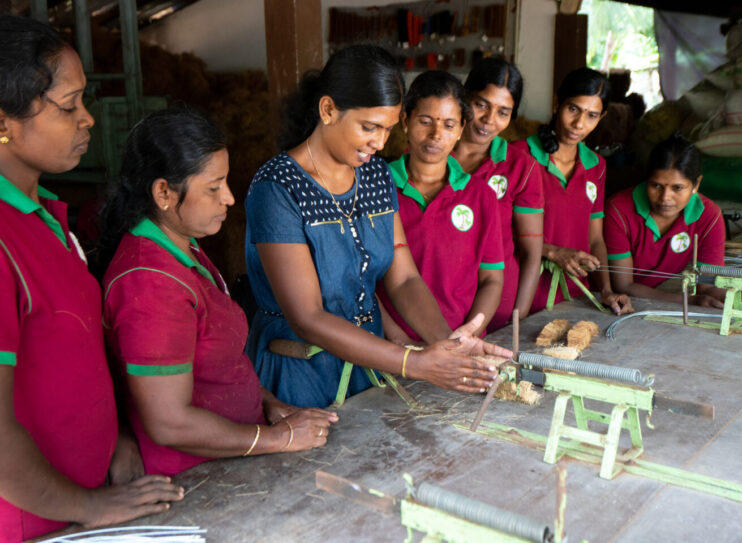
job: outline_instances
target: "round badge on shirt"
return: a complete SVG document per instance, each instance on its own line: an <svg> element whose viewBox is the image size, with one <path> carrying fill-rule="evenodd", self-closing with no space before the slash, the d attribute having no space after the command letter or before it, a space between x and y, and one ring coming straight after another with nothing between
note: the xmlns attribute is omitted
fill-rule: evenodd
<svg viewBox="0 0 742 543"><path fill-rule="evenodd" d="M673 252L677 253L681 253L685 251L689 248L691 243L689 234L686 232L682 232L675 235L671 238L670 246Z"/></svg>
<svg viewBox="0 0 742 543"><path fill-rule="evenodd" d="M473 226L474 216L472 209L465 205L461 204L455 206L451 214L451 220L454 227L463 232L468 231Z"/></svg>
<svg viewBox="0 0 742 543"><path fill-rule="evenodd" d="M586 194L592 203L594 203L597 198L597 186L592 182L591 181L587 181L586 186Z"/></svg>
<svg viewBox="0 0 742 543"><path fill-rule="evenodd" d="M501 175L494 175L489 179L488 184L496 194L498 199L501 199L506 193L508 186L508 181L506 177Z"/></svg>

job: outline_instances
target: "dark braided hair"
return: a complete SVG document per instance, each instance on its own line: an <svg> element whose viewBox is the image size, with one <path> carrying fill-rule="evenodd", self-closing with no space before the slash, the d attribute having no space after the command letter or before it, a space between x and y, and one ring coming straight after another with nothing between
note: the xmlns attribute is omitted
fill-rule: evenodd
<svg viewBox="0 0 742 543"><path fill-rule="evenodd" d="M121 170L100 215L102 233L98 245L96 259L96 273L102 275L114 255L122 236L144 218L155 218L156 206L152 194L152 186L155 180L164 178L170 187L179 194L178 207L182 204L187 192L187 179L201 171L212 154L226 148L226 138L218 127L206 117L185 108L171 108L150 114L135 125L127 137Z"/></svg>
<svg viewBox="0 0 742 543"><path fill-rule="evenodd" d="M452 97L459 105L461 112L461 124L471 118L471 108L468 102L466 92L460 80L448 72L437 70L429 70L418 75L412 83L410 87L404 102L404 109L408 117L411 115L419 100L433 96L439 98Z"/></svg>
<svg viewBox="0 0 742 543"><path fill-rule="evenodd" d="M331 56L322 71L310 70L304 74L299 84L297 92L284 99L281 105L281 126L278 137L278 147L282 150L291 149L309 137L320 120L318 106L321 96L330 96L338 109L342 111L350 109L400 105L404 99L405 89L404 79L393 57L385 50L377 46L369 45L355 45L343 49Z"/></svg>
<svg viewBox="0 0 742 543"><path fill-rule="evenodd" d="M657 170L668 170L673 169L677 170L692 183L693 188L697 186L702 172L702 156L700 151L679 132L675 131L669 138L657 144L652 150L649 157L647 170L650 175Z"/></svg>
<svg viewBox="0 0 742 543"><path fill-rule="evenodd" d="M32 115L31 108L32 102L43 95L52 85L61 51L68 46L57 32L49 26L33 19L11 15L0 15L0 109L12 118L22 119Z"/></svg>
<svg viewBox="0 0 742 543"><path fill-rule="evenodd" d="M595 70L587 68L579 68L568 73L561 84L557 92L558 110L567 99L579 96L598 96L602 103L602 112L606 111L609 105L610 85L605 75ZM556 114L554 114L549 124L540 125L537 132L543 149L550 154L556 152L560 146L556 134Z"/></svg>

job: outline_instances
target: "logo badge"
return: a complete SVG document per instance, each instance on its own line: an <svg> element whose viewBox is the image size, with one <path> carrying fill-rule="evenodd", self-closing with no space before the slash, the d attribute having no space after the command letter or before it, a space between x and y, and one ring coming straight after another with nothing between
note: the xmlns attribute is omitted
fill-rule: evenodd
<svg viewBox="0 0 742 543"><path fill-rule="evenodd" d="M463 232L468 231L473 226L474 218L474 212L467 206L459 203L453 210L451 214L451 220L454 227Z"/></svg>
<svg viewBox="0 0 742 543"><path fill-rule="evenodd" d="M508 186L508 181L506 177L501 175L494 175L489 179L488 184L496 194L498 199L501 199L506 193Z"/></svg>
<svg viewBox="0 0 742 543"><path fill-rule="evenodd" d="M690 246L691 242L689 234L686 232L682 232L675 235L671 238L670 246L673 252L677 253L681 253L687 250Z"/></svg>
<svg viewBox="0 0 742 543"><path fill-rule="evenodd" d="M586 194L589 199L593 203L596 201L597 197L597 187L593 182L589 181L586 184Z"/></svg>

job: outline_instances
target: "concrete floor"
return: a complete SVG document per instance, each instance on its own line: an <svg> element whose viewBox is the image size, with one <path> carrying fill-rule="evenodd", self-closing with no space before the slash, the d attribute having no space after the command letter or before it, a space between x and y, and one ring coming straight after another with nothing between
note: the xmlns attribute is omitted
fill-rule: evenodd
<svg viewBox="0 0 742 543"><path fill-rule="evenodd" d="M324 448L308 452L209 462L175 478L189 490L185 500L164 514L139 520L130 525L197 525L207 529L206 541L355 542L403 541L407 534L397 517L315 489L315 472L320 469L390 494L404 495L403 472L410 472L417 482L427 481L459 493L554 525L556 469L542 461L543 452L455 428L454 423L472 420L482 398L443 391L425 383L407 381L408 388L425 406L424 411L413 413L388 389L372 389L351 399L339 410L340 418ZM601 334L582 356L586 360L636 368L656 375L655 389L659 394L685 400L716 404L715 421L656 411L652 418L654 430L647 428L642 415L645 459L742 484L742 336L721 337L713 331L649 322L636 318L621 325L612 343ZM568 461L566 530L570 541L615 542L713 541L717 543L742 541L742 503L668 485L625 473L610 481L598 478L598 466ZM547 392L540 405L534 406L495 401L483 419L547 435L555 394ZM553 312L534 315L522 322L521 349L537 352L534 343L538 331L552 318L566 318L573 324L582 319L595 320L603 331L616 317L600 313L582 300L558 305ZM635 300L636 309L679 309L658 303ZM489 339L510 347L510 329L503 329Z"/></svg>

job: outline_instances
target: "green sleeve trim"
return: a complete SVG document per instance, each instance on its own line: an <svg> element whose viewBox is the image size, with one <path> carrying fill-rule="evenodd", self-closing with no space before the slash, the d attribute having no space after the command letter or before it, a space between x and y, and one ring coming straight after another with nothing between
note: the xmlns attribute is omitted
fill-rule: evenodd
<svg viewBox="0 0 742 543"><path fill-rule="evenodd" d="M624 252L626 253L614 254L608 254L606 258L610 261L621 260L632 256L630 252Z"/></svg>
<svg viewBox="0 0 742 543"><path fill-rule="evenodd" d="M191 373L193 369L193 363L184 363L186 364L166 365L149 365L127 364L126 365L128 375L141 376L164 376Z"/></svg>
<svg viewBox="0 0 742 543"><path fill-rule="evenodd" d="M605 215L603 211L599 212L595 212L590 214L590 219L601 219L605 217Z"/></svg>
<svg viewBox="0 0 742 543"><path fill-rule="evenodd" d="M12 352L4 351L0 351L0 365L16 366L17 361L16 357L16 353Z"/></svg>
<svg viewBox="0 0 742 543"><path fill-rule="evenodd" d="M698 261L697 264L697 266L709 266L712 265L704 262Z"/></svg>
<svg viewBox="0 0 742 543"><path fill-rule="evenodd" d="M543 209L539 208L532 208L517 206L513 206L513 211L517 213L528 214L532 214L543 213L544 211Z"/></svg>
<svg viewBox="0 0 742 543"><path fill-rule="evenodd" d="M495 270L503 270L505 266L504 265L504 261L500 262L494 263L480 263L479 267L480 269Z"/></svg>

